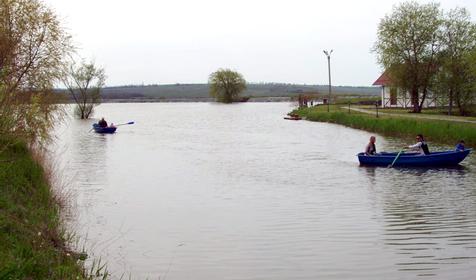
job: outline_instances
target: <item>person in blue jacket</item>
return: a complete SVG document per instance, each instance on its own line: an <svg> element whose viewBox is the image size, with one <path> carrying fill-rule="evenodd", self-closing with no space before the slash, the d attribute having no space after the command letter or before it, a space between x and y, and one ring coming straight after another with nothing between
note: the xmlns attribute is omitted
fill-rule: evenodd
<svg viewBox="0 0 476 280"><path fill-rule="evenodd" d="M456 151L464 151L465 149L465 144L464 140L460 140L457 144L455 148Z"/></svg>

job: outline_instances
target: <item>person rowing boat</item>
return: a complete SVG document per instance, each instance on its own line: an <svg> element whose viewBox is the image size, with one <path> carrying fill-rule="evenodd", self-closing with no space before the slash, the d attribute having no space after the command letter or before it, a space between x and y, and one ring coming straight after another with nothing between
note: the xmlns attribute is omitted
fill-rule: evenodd
<svg viewBox="0 0 476 280"><path fill-rule="evenodd" d="M99 127L103 128L108 127L108 125L104 118L104 117L100 119L98 123Z"/></svg>
<svg viewBox="0 0 476 280"><path fill-rule="evenodd" d="M413 145L408 146L409 149L415 150L419 152L421 156L422 155L429 155L430 153L427 143L426 143L422 134L418 134L416 137L417 143Z"/></svg>

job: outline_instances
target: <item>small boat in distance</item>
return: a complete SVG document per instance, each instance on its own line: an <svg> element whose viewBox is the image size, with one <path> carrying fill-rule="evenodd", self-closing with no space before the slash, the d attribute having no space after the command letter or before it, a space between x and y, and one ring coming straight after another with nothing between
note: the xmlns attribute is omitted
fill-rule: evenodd
<svg viewBox="0 0 476 280"><path fill-rule="evenodd" d="M233 102L248 102L250 98L251 97L241 97L234 99Z"/></svg>
<svg viewBox="0 0 476 280"><path fill-rule="evenodd" d="M300 120L302 119L299 115L295 114L288 114L288 117L284 117L284 119L289 120Z"/></svg>
<svg viewBox="0 0 476 280"><path fill-rule="evenodd" d="M393 165L393 166L408 167L422 167L445 166L453 166L457 165L466 158L471 151L471 149L467 149L462 151L450 151L434 152L427 155L422 155L418 153L402 153ZM387 153L383 152L375 155L367 155L364 153L360 153L357 155L361 165L388 166L394 161L398 153Z"/></svg>
<svg viewBox="0 0 476 280"><path fill-rule="evenodd" d="M108 134L112 134L116 132L117 127L101 127L96 123L94 123L93 126L94 131L97 133Z"/></svg>

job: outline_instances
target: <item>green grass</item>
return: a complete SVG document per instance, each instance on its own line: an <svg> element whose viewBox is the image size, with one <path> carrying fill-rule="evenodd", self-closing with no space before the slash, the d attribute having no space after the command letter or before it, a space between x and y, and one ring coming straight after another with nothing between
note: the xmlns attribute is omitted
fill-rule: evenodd
<svg viewBox="0 0 476 280"><path fill-rule="evenodd" d="M380 97L376 96L338 96L338 97L334 99L332 103L336 104L347 105L350 103L353 104L358 104L361 102L378 102L380 99Z"/></svg>
<svg viewBox="0 0 476 280"><path fill-rule="evenodd" d="M339 106L331 106L330 112L327 112L327 105L310 108L305 108L294 111L308 120L313 121L327 122L339 124L354 128L361 129L389 136L400 137L414 139L416 134L423 134L428 141L444 144L454 145L459 139L464 139L467 147L472 147L476 146L476 125L469 123L462 123L447 121L419 119L415 119L404 117L388 116L388 115L377 118L372 115L351 111L351 113Z"/></svg>
<svg viewBox="0 0 476 280"><path fill-rule="evenodd" d="M85 273L82 260L84 255L75 253L68 248L68 236L62 229L62 223L60 217L60 209L58 201L55 199L48 181L47 175L40 164L32 158L31 154L24 144L16 143L0 153L0 279L91 279L95 278ZM105 275L98 275L101 279Z"/></svg>
<svg viewBox="0 0 476 280"><path fill-rule="evenodd" d="M476 120L476 106L473 106L468 116L460 116L457 108L453 110L453 114L449 116L448 113L448 108L444 107L432 108L425 108L421 111L420 115L434 115L448 117L455 119L459 119ZM384 108L378 108L383 112L387 113L402 114L411 114L412 108L393 108L388 107ZM359 108L366 109L374 110L376 106L358 106Z"/></svg>

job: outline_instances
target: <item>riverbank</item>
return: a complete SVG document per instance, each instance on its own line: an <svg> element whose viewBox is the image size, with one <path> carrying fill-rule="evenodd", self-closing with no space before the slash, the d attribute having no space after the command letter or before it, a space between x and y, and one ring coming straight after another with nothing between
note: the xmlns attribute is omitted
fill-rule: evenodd
<svg viewBox="0 0 476 280"><path fill-rule="evenodd" d="M68 243L70 238L64 229L60 213L60 199L54 194L49 182L49 175L42 167L38 159L34 159L31 153L24 144L19 143L11 146L0 154L0 279L94 279L86 275L83 264L84 254L79 254L70 250Z"/></svg>
<svg viewBox="0 0 476 280"><path fill-rule="evenodd" d="M295 110L294 112L307 120L312 121L335 123L354 128L361 129L389 136L407 138L413 141L416 134L423 134L429 142L434 142L443 144L454 145L458 140L463 139L468 147L472 147L476 146L476 124L470 123L460 123L452 121L423 119L419 118L402 117L389 115L381 115L377 118L374 114L373 116L365 113L345 110L337 105L330 107L330 112L327 112L327 106L320 106Z"/></svg>

